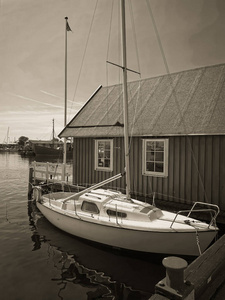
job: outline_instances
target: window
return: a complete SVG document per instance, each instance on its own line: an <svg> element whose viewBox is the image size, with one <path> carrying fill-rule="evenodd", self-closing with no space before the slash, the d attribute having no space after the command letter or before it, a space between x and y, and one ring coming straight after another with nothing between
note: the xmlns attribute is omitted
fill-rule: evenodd
<svg viewBox="0 0 225 300"><path fill-rule="evenodd" d="M94 214L98 214L99 212L99 210L96 204L91 202L84 201L82 204L81 210L87 212L93 213Z"/></svg>
<svg viewBox="0 0 225 300"><path fill-rule="evenodd" d="M127 214L122 212L116 211L109 209L107 209L107 214L110 216L117 217L115 216L122 218L126 218L127 216Z"/></svg>
<svg viewBox="0 0 225 300"><path fill-rule="evenodd" d="M168 174L168 139L148 139L144 140L143 141L143 174L145 175L158 176L167 176Z"/></svg>
<svg viewBox="0 0 225 300"><path fill-rule="evenodd" d="M112 167L113 165L112 161L113 159L113 140L96 140L95 143L95 169L98 170L112 171Z"/></svg>

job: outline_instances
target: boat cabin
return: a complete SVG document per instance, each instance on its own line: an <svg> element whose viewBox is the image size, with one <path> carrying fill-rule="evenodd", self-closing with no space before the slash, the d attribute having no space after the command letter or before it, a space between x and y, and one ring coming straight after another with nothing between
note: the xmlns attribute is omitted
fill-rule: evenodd
<svg viewBox="0 0 225 300"><path fill-rule="evenodd" d="M95 189L97 190L92 190L77 197L72 193L53 193L47 196L43 195L42 201L49 203L49 206L59 210L64 210L64 212L74 215L75 213L80 217L105 218L109 221L121 222L124 220L129 221L127 220L146 222L153 221L159 218L163 215L162 211L152 205L135 200L131 199L127 200L125 195L119 192L101 189ZM71 199L65 200L65 197L74 195Z"/></svg>

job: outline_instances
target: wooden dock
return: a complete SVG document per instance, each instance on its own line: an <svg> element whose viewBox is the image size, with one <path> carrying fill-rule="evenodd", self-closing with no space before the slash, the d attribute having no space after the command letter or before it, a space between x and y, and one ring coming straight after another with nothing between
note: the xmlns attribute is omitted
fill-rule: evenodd
<svg viewBox="0 0 225 300"><path fill-rule="evenodd" d="M224 270L225 266L225 234L200 256L193 261L184 271L184 282L190 291L190 295L188 297L184 290L183 295L165 284L167 278L165 278L155 286L155 294L148 300L157 300L180 299L188 299L207 300L211 299L215 295L217 291L225 282L225 274ZM194 287L191 294L190 286Z"/></svg>
<svg viewBox="0 0 225 300"><path fill-rule="evenodd" d="M65 181L72 184L72 165L60 163L39 162L34 161L31 165L31 167L33 170L33 180L36 181L46 181L47 183L52 182L61 181Z"/></svg>
<svg viewBox="0 0 225 300"><path fill-rule="evenodd" d="M36 162L34 161L31 165L29 171L28 197L30 199L31 199L33 186L41 183L45 183L46 185L50 185L52 186L52 190L58 191L59 190L69 190L78 191L82 188L80 187L73 186L72 181L72 165L68 164L58 163L40 162Z"/></svg>

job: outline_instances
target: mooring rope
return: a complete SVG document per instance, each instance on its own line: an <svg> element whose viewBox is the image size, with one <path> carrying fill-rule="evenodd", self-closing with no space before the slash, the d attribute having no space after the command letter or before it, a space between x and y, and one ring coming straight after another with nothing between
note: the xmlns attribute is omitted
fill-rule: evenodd
<svg viewBox="0 0 225 300"><path fill-rule="evenodd" d="M200 248L200 243L198 231L196 227L194 225L193 227L195 228L196 234L196 240L199 252L200 256L202 254L201 247Z"/></svg>

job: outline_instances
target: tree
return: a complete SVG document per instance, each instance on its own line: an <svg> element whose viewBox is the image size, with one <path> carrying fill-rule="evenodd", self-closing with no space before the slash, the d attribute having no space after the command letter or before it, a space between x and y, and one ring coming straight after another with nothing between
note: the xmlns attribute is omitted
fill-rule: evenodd
<svg viewBox="0 0 225 300"><path fill-rule="evenodd" d="M21 136L18 141L18 145L22 146L26 145L24 144L30 139L28 137L22 136Z"/></svg>

